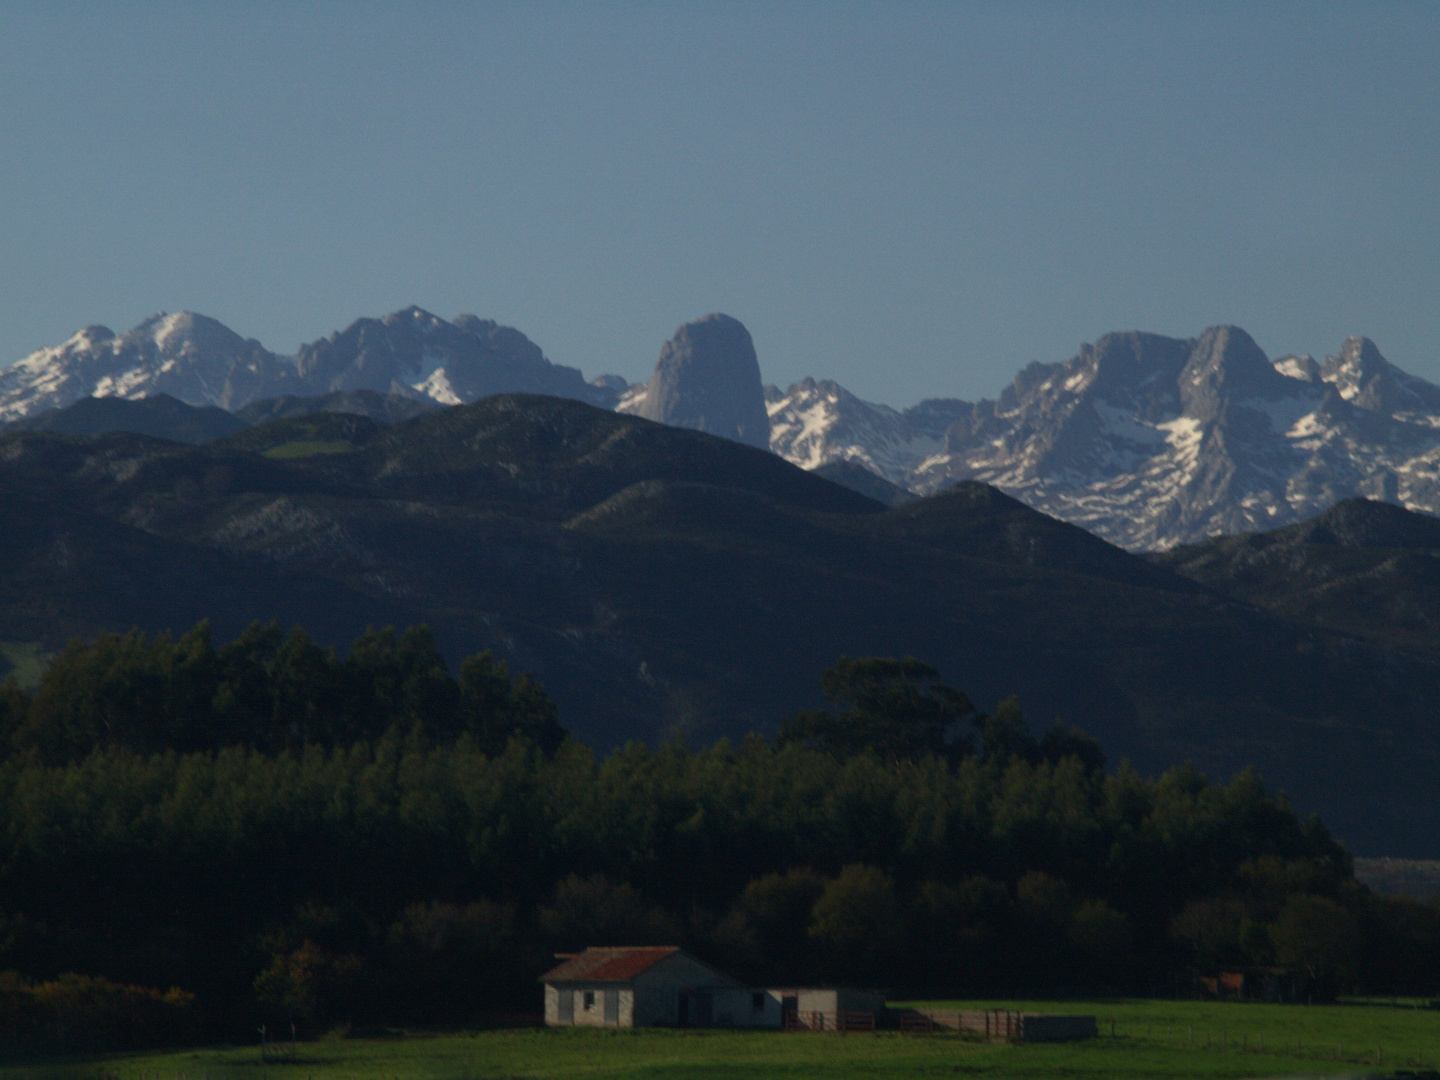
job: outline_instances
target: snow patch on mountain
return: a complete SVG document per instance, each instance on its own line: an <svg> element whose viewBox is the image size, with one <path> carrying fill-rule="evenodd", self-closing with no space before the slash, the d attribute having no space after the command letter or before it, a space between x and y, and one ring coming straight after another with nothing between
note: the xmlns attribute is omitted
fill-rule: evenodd
<svg viewBox="0 0 1440 1080"><path fill-rule="evenodd" d="M268 352L256 341L244 339L215 320L189 312L159 313L120 337L102 326L86 327L58 346L40 349L0 372L0 424L67 406L86 396L140 398L163 393L191 405L213 405L233 411L259 399L367 390L400 394L451 406L497 393L528 392L575 398L604 408L613 405L625 383L610 375L587 384L577 369L555 365L519 331L465 314L451 322L413 306L381 319L359 319L344 331L305 346L294 360Z"/></svg>
<svg viewBox="0 0 1440 1080"><path fill-rule="evenodd" d="M629 387L622 392L615 406L615 411L625 414L641 415L646 402L649 388L647 383L640 383Z"/></svg>
<svg viewBox="0 0 1440 1080"><path fill-rule="evenodd" d="M49 409L62 408L88 396L136 398L165 393L192 404L212 404L231 410L276 385L285 385L294 375L293 365L250 340L246 341L213 319L187 312L155 315L121 337L104 327L90 326L76 333L59 346L40 349L0 372L0 423L21 419Z"/></svg>
<svg viewBox="0 0 1440 1080"><path fill-rule="evenodd" d="M1108 335L1061 364L1030 364L995 401L923 403L927 419L859 399L835 383L806 379L785 391L767 387L773 451L804 468L851 460L908 490L927 495L961 480L983 480L1040 509L1130 549L1161 549L1219 534L1270 528L1316 515L1343 498L1365 495L1440 514L1440 389L1389 364L1367 338L1351 338L1321 364L1307 356L1287 356L1272 362L1239 327L1216 327L1191 340L1137 333Z"/></svg>
<svg viewBox="0 0 1440 1080"><path fill-rule="evenodd" d="M1369 339L1354 336L1323 361L1295 354L1271 361L1239 327L1215 327L1190 340L1140 333L1109 334L1062 363L1028 365L994 401L929 400L904 410L860 399L832 380L803 379L787 388L763 387L770 449L807 470L848 462L913 493L928 494L961 480L980 480L1129 549L1161 549L1223 533L1269 528L1319 514L1342 498L1365 495L1440 514L1440 388L1389 363ZM612 375L586 382L578 370L554 364L519 331L465 314L448 321L414 306L380 319L362 319L286 359L204 316L186 312L155 315L124 335L93 325L0 371L0 423L23 419L88 396L138 398L164 392L186 403L234 410L259 399L375 390L448 405L506 392L554 394L637 415L651 415L656 381L632 386ZM671 397L701 418L676 421L708 429L728 391L718 375L703 386L673 386ZM681 327L696 334L722 316Z"/></svg>
<svg viewBox="0 0 1440 1080"><path fill-rule="evenodd" d="M864 401L832 381L807 378L783 391L773 385L765 388L772 451L809 470L836 461L852 461L904 488L908 486L906 478L920 470L926 461L946 451L945 432L951 422L971 408L966 402L933 400L903 411Z"/></svg>

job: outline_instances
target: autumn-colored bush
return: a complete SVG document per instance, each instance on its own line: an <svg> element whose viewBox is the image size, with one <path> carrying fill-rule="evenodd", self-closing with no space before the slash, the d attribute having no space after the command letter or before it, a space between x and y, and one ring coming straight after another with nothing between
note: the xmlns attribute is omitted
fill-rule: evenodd
<svg viewBox="0 0 1440 1080"><path fill-rule="evenodd" d="M31 983L12 973L0 974L0 1045L71 1051L134 1049L184 1041L194 1031L195 1011L193 995L174 987L167 991L119 984L104 978L69 973L47 982Z"/></svg>

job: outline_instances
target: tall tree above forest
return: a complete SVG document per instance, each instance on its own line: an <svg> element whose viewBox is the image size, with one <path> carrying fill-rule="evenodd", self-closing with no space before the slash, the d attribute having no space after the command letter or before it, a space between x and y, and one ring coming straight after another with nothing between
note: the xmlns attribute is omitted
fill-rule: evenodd
<svg viewBox="0 0 1440 1080"><path fill-rule="evenodd" d="M780 742L804 742L842 757L867 752L892 761L914 759L930 755L962 756L973 749L967 735L957 730L962 722L976 713L968 696L940 682L938 670L911 656L900 658L843 656L821 676L821 691L838 712L818 710L804 712L781 726Z"/></svg>

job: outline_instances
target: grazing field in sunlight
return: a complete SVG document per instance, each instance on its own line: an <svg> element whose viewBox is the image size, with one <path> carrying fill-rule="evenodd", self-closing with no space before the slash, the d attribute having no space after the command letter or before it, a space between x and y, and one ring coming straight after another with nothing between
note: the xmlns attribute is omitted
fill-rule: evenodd
<svg viewBox="0 0 1440 1080"><path fill-rule="evenodd" d="M401 1035L380 1039L327 1039L273 1052L265 1063L257 1047L204 1048L165 1053L38 1061L0 1067L0 1080L49 1080L72 1076L102 1080L384 1080L413 1077L428 1080L501 1080L567 1078L655 1078L659 1080L763 1080L767 1078L919 1078L979 1074L994 1078L1225 1078L1373 1074L1436 1069L1440 1064L1440 1011L1384 1004L1313 1006L1127 1000L1121 1001L964 1003L966 1007L1003 1007L1038 1011L1094 1013L1100 1020L1100 1038L1072 1044L1030 1045L985 1044L951 1035L910 1035L893 1032L835 1034L752 1032L725 1030L511 1030L441 1035ZM956 1002L926 1002L933 1006L956 1007Z"/></svg>

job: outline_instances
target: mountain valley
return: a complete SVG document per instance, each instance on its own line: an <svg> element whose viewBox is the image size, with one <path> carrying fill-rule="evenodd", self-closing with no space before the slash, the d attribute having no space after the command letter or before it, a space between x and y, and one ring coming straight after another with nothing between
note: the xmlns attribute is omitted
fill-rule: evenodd
<svg viewBox="0 0 1440 1080"><path fill-rule="evenodd" d="M715 315L680 328L648 385L556 366L519 332L465 315L449 323L413 307L278 357L201 316L161 316L122 336L93 327L0 373L0 486L8 527L0 538L0 643L53 651L69 637L131 627L178 632L207 617L224 638L256 620L298 625L337 648L371 625L429 624L452 662L486 647L548 686L569 729L601 750L632 740L741 738L818 703L817 675L842 654L918 655L987 708L1017 692L1034 724L1077 723L1145 772L1190 759L1219 777L1253 763L1362 851L1433 856L1440 829L1440 739L1431 698L1440 672L1440 525L1424 513L1439 496L1440 390L1393 368L1366 339L1349 339L1335 358L1269 360L1242 330L1223 326L1186 341L1144 334L1110 334L1062 365L1031 365L994 403L936 399L902 411L863 402L832 382L805 380L784 391L762 386L753 343L738 321ZM768 414L769 451L754 430Z"/></svg>
<svg viewBox="0 0 1440 1080"><path fill-rule="evenodd" d="M12 521L2 540L8 573L0 586L0 639L58 647L67 637L129 627L179 631L206 617L224 639L254 620L301 624L322 642L342 647L368 625L429 624L451 662L485 648L538 677L556 699L565 726L601 750L631 740L741 738L818 703L817 676L840 655L918 655L987 708L1017 692L1034 726L1075 722L1101 740L1109 755L1151 773L1188 758L1218 777L1253 764L1361 851L1429 855L1440 823L1440 747L1430 702L1440 665L1431 655L1280 617L1033 510L987 485L968 482L890 507L735 441L552 397L503 395L389 424L356 414L322 412L280 419L196 447L130 434L79 437L32 431L0 435L0 491Z"/></svg>

